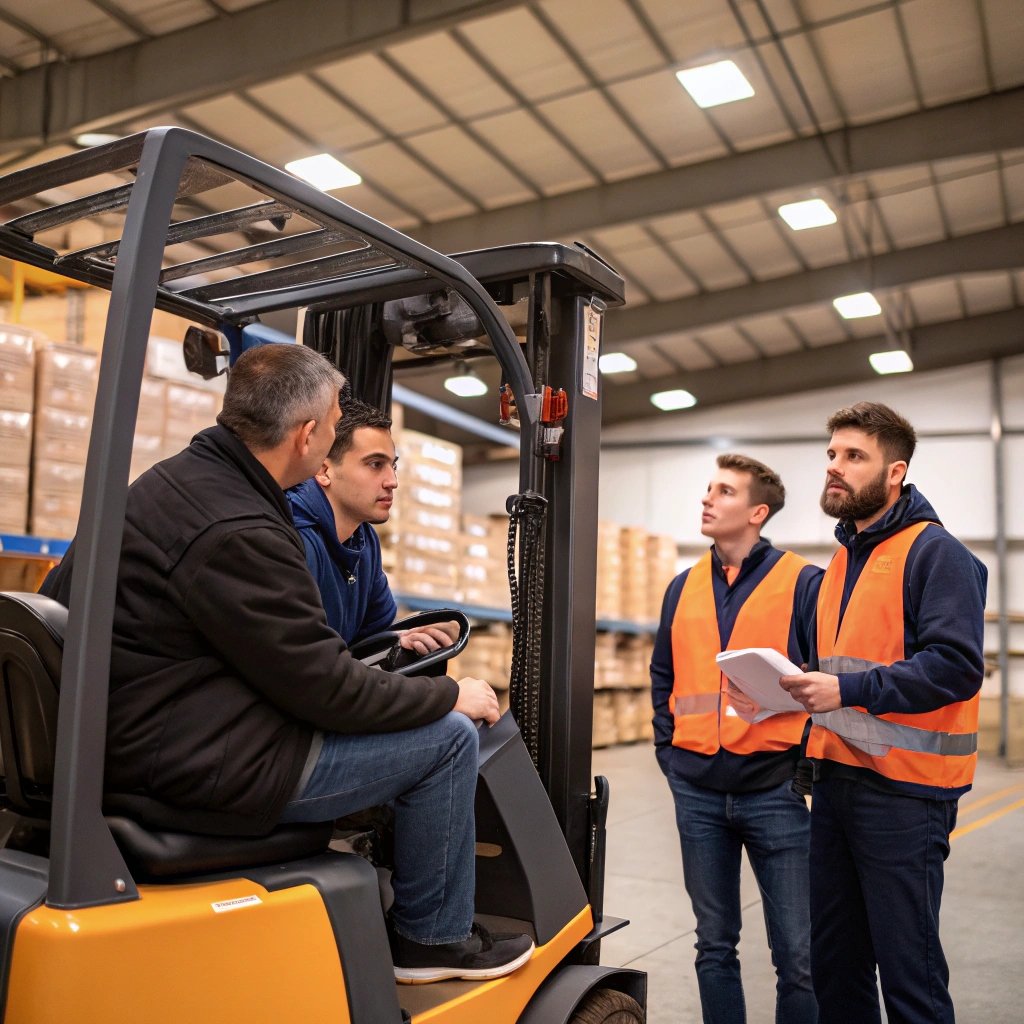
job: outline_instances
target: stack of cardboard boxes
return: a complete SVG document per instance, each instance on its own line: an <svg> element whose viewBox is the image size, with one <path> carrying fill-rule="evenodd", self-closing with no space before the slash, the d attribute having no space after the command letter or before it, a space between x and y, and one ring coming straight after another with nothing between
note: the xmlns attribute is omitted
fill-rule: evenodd
<svg viewBox="0 0 1024 1024"><path fill-rule="evenodd" d="M455 679L471 676L487 681L497 693L501 710L506 710L509 702L509 687L512 647L511 626L504 623L492 623L488 625L474 626L469 644L464 652L448 664L447 673Z"/></svg>
<svg viewBox="0 0 1024 1024"><path fill-rule="evenodd" d="M165 382L165 421L163 433L163 449L161 458L167 458L185 449L196 433L213 425L223 402L222 396L219 392L193 385L170 380Z"/></svg>
<svg viewBox="0 0 1024 1024"><path fill-rule="evenodd" d="M461 602L467 605L508 610L510 606L507 560L508 517L463 515L460 542L459 581L459 597Z"/></svg>
<svg viewBox="0 0 1024 1024"><path fill-rule="evenodd" d="M622 527L615 523L600 521L598 527L596 574L596 615L597 619L618 620L622 618L622 578L623 574L621 537Z"/></svg>
<svg viewBox="0 0 1024 1024"><path fill-rule="evenodd" d="M36 408L34 429L30 531L39 536L63 538L73 537L77 528L99 371L99 358L94 352L66 346L48 345L36 352Z"/></svg>
<svg viewBox="0 0 1024 1024"><path fill-rule="evenodd" d="M27 525L34 398L34 357L35 337L30 331L0 323L0 533L24 534Z"/></svg>
<svg viewBox="0 0 1024 1024"><path fill-rule="evenodd" d="M396 441L400 462L400 487L390 522L379 529L386 568L392 589L411 595L454 600L458 587L458 562L460 555L460 524L462 481L462 452L460 446L410 430L402 430Z"/></svg>

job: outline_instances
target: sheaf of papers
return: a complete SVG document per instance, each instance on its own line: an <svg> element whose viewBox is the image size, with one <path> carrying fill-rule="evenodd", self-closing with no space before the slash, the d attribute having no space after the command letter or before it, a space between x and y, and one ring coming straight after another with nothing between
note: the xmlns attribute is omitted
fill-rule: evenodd
<svg viewBox="0 0 1024 1024"><path fill-rule="evenodd" d="M779 685L779 676L799 674L801 669L776 650L768 648L752 648L722 652L715 657L720 669L744 695L756 705L758 710L751 720L756 723L781 712L803 712L804 708ZM741 717L748 718L743 712L738 712Z"/></svg>

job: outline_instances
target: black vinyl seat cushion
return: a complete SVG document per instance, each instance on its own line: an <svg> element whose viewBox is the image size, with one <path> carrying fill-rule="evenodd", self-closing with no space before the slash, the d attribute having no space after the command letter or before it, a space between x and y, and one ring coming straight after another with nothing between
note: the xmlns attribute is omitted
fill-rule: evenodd
<svg viewBox="0 0 1024 1024"><path fill-rule="evenodd" d="M67 609L43 595L27 593L0 593L0 739L4 792L0 801L17 814L45 826L50 816L60 678ZM177 878L280 863L325 852L332 836L332 823L284 825L261 837L199 834L149 828L117 812L105 819L128 865L140 880Z"/></svg>

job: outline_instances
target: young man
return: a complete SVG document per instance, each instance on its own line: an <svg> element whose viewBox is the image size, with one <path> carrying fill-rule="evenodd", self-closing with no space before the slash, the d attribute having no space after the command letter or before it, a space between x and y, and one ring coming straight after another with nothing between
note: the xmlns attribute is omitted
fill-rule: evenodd
<svg viewBox="0 0 1024 1024"><path fill-rule="evenodd" d="M877 964L889 1024L953 1024L954 1013L948 990L948 970L939 939L939 918L944 868L959 797L971 787L976 759L978 696L983 676L983 617L987 572L982 563L943 529L933 508L905 478L917 439L909 421L882 404L863 402L835 413L826 425L831 437L821 508L840 521L835 531L841 545L822 582L818 607L816 671L781 679L782 684L814 717L807 750L819 769L813 792L811 855L812 971L823 1023L880 1021L875 969Z"/></svg>
<svg viewBox="0 0 1024 1024"><path fill-rule="evenodd" d="M320 590L328 623L349 645L388 628L394 619L397 606L382 566L380 542L372 526L388 522L397 484L397 461L389 417L370 405L346 398L343 417L338 423L334 442L315 476L286 491L295 525L302 540L308 565ZM446 623L403 632L400 645L423 655L457 640L457 626Z"/></svg>
<svg viewBox="0 0 1024 1024"><path fill-rule="evenodd" d="M674 795L686 886L697 922L696 970L704 1024L743 1024L745 1007L737 949L741 926L740 885L741 852L745 848L759 885L777 980L777 1020L782 1024L815 1024L817 1013L810 980L807 875L809 815L805 800L793 792L792 783L807 719L802 713L776 714L754 725L736 712L744 703L729 696L714 656L725 649L772 647L802 665L809 655L820 570L791 553L780 551L760 536L763 525L784 505L784 489L778 476L764 464L741 455L721 455L703 501L701 533L714 541L709 553L670 584L666 594L651 667L656 753Z"/></svg>
<svg viewBox="0 0 1024 1024"><path fill-rule="evenodd" d="M498 699L483 680L400 676L367 668L351 657L342 638L328 625L283 493L318 469L335 437L342 375L321 356L303 345L270 345L245 352L230 373L219 424L198 434L186 450L143 473L128 493L113 626L105 781L106 793L130 797L141 820L160 827L205 833L260 835L282 822L328 821L369 806L396 801L394 901L391 918L396 977L403 981L495 977L529 960L533 946L528 936L491 938L474 923L474 801L479 739L474 721L498 721ZM74 546L42 586L42 592L68 605L74 566Z"/></svg>

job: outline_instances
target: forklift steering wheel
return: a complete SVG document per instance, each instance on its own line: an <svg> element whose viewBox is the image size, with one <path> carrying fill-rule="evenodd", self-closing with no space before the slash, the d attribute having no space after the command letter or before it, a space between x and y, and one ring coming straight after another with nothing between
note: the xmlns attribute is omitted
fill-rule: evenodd
<svg viewBox="0 0 1024 1024"><path fill-rule="evenodd" d="M442 674L447 661L455 657L463 651L468 643L471 630L469 619L463 612L453 609L437 609L415 614L395 622L393 629L381 632L365 638L351 646L350 653L366 665L405 675L433 675ZM401 647L400 638L404 631L455 620L459 627L459 635L454 643L423 655Z"/></svg>

